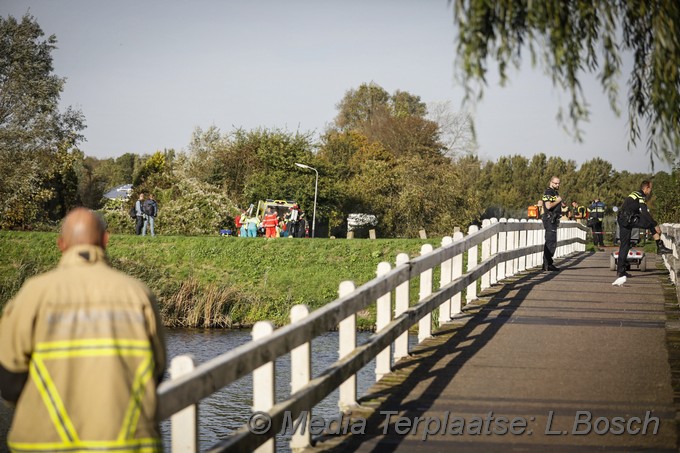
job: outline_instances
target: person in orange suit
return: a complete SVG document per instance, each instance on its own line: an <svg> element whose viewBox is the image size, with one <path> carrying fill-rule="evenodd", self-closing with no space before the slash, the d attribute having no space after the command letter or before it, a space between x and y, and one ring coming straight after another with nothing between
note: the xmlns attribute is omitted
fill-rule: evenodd
<svg viewBox="0 0 680 453"><path fill-rule="evenodd" d="M278 217L277 213L272 209L274 208L269 207L266 214L264 218L263 225L265 228L266 238L276 238L276 229L278 222Z"/></svg>

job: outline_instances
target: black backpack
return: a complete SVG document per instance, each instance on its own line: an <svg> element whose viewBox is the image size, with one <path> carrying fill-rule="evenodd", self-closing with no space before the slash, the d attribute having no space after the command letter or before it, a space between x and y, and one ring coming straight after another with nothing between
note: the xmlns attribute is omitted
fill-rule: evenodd
<svg viewBox="0 0 680 453"><path fill-rule="evenodd" d="M130 209L129 211L129 215L132 219L136 219L136 209L134 204Z"/></svg>
<svg viewBox="0 0 680 453"><path fill-rule="evenodd" d="M154 201L152 200L145 200L142 206L142 212L148 216L154 216L155 212L154 211Z"/></svg>

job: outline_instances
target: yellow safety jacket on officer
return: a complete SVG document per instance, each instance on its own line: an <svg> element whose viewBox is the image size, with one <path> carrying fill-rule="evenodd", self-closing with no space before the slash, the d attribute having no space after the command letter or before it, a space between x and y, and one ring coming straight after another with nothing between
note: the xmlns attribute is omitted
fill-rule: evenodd
<svg viewBox="0 0 680 453"><path fill-rule="evenodd" d="M13 300L8 303L0 321L0 363L3 373L16 374L27 373L27 378L19 394L8 442L11 452L156 452L162 450L156 415L156 387L162 376L166 361L161 323L151 293L143 283L109 267L102 248L90 245L76 245L65 251L56 269L28 280Z"/></svg>

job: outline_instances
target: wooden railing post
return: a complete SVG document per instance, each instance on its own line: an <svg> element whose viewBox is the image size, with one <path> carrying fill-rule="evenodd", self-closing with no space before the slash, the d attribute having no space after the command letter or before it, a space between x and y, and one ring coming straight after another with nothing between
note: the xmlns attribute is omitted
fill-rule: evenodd
<svg viewBox="0 0 680 453"><path fill-rule="evenodd" d="M583 244L579 244L577 250L584 252L586 249L586 245L584 242ZM585 241L586 233L584 232L582 232L582 234L581 238Z"/></svg>
<svg viewBox="0 0 680 453"><path fill-rule="evenodd" d="M505 252L507 249L507 231L501 231L498 235L498 253ZM506 276L506 262L500 262L497 267L497 281L503 280ZM507 219L501 218L498 222L502 224L507 224Z"/></svg>
<svg viewBox="0 0 680 453"><path fill-rule="evenodd" d="M391 302L391 292L389 292L378 298L376 304L376 332L380 331L390 323L392 311ZM387 374L391 372L391 346L390 345L376 355L376 381L380 380ZM377 269L377 277L379 278L390 272L392 266L387 262L379 262Z"/></svg>
<svg viewBox="0 0 680 453"><path fill-rule="evenodd" d="M463 254L461 253L452 258L452 281L462 276L463 270ZM460 291L452 297L451 302L451 310L450 312L452 317L462 312L462 295ZM462 232L458 231L454 233L453 238L454 242L461 241L464 237Z"/></svg>
<svg viewBox="0 0 680 453"><path fill-rule="evenodd" d="M495 256L498 251L498 242L499 232L491 237L490 248L491 248L490 252L491 256ZM498 264L490 270L490 284L493 285L497 283L498 279L497 277L498 273ZM495 218L491 218L491 224L492 226L499 221Z"/></svg>
<svg viewBox="0 0 680 453"><path fill-rule="evenodd" d="M441 275L440 278L440 288L442 288L449 284L452 280L452 259L449 259L442 262L440 268ZM438 314L439 324L440 327L451 320L451 299L448 299L439 306ZM454 242L451 236L445 236L442 240L442 247L446 247Z"/></svg>
<svg viewBox="0 0 680 453"><path fill-rule="evenodd" d="M506 251L511 251L515 249L515 243L516 231L508 231L507 235L506 246ZM515 267L515 258L506 261L505 277L509 277L513 276L516 272ZM510 219L506 220L509 226L515 226L511 224L516 223L516 219Z"/></svg>
<svg viewBox="0 0 680 453"><path fill-rule="evenodd" d="M538 245L540 241L540 239L538 235L540 234L539 228L534 229L536 230L531 230L532 238L532 244L530 245ZM541 252L534 252L533 256L531 258L531 267L537 267L539 262L538 260L540 253ZM541 221L539 220L533 220L530 222L534 223L538 223Z"/></svg>
<svg viewBox="0 0 680 453"><path fill-rule="evenodd" d="M171 449L173 453L193 453L198 452L198 409L197 405L191 405L171 416L171 441L172 445ZM181 355L172 359L170 367L170 373L171 379L176 379L192 371L195 367L195 363L193 357L189 355Z"/></svg>
<svg viewBox="0 0 680 453"><path fill-rule="evenodd" d="M474 244L467 252L467 271L470 271L476 267L478 263L478 245ZM472 301L477 299L477 281L475 280L469 284L466 290L466 302L468 303ZM478 231L478 227L475 225L471 225L468 230L468 235L472 234Z"/></svg>
<svg viewBox="0 0 680 453"><path fill-rule="evenodd" d="M515 231L513 242L513 250L515 250L519 248L520 238L521 231ZM514 275L518 274L519 270L519 262L520 258L518 257L513 259L513 275ZM513 224L514 223L519 223L519 219L512 219Z"/></svg>
<svg viewBox="0 0 680 453"><path fill-rule="evenodd" d="M491 249L490 247L491 243L491 239L489 238L482 241L481 258L482 262L488 259L491 255ZM481 285L480 287L482 291L490 287L490 271L488 271L482 275L481 280ZM482 229L486 229L490 227L491 223L489 219L484 219L482 222Z"/></svg>
<svg viewBox="0 0 680 453"><path fill-rule="evenodd" d="M311 344L307 342L293 349L290 354L291 360L291 393L295 393L309 383L311 379ZM293 451L305 449L311 447L311 435L308 429L304 430L298 429L293 433L290 443L290 447ZM309 315L310 311L309 307L299 303L291 308L290 319L292 324L302 320ZM311 415L311 408L302 422L303 426L308 426L309 418Z"/></svg>
<svg viewBox="0 0 680 453"><path fill-rule="evenodd" d="M267 412L275 405L275 389L274 362L269 362L253 371L253 389L258 389L253 391L253 411L256 412L260 411ZM253 325L252 334L252 340L258 340L271 335L274 330L274 325L269 321L258 321ZM275 439L272 437L254 451L260 453L274 453L275 449Z"/></svg>
<svg viewBox="0 0 680 453"><path fill-rule="evenodd" d="M352 314L339 323L339 358L341 359L351 353L356 347L356 314ZM345 411L357 405L356 399L357 397L357 390L356 375L353 375L341 384L339 388L339 399L338 403L341 411ZM355 286L353 282L349 281L342 281L339 286L339 297L343 297L349 294L355 290Z"/></svg>
<svg viewBox="0 0 680 453"><path fill-rule="evenodd" d="M396 287L395 291L395 319L403 313L407 311L409 306L409 280ZM394 343L394 358L395 362L404 357L408 356L408 331L406 331L397 338ZM399 253L396 258L396 266L399 266L409 261L409 256L405 253Z"/></svg>
<svg viewBox="0 0 680 453"><path fill-rule="evenodd" d="M568 229L564 228L559 228L558 226L557 231L557 241L558 243L563 240ZM555 258L559 258L565 255L564 249L565 251L565 246L557 246L555 254Z"/></svg>
<svg viewBox="0 0 680 453"><path fill-rule="evenodd" d="M520 230L519 239L519 248L523 248L527 246L528 238L528 232L527 228L528 224L526 219L521 219L520 222L522 225L522 230ZM529 257L528 255L524 255L519 258L518 265L518 271L521 272L525 271L527 268L527 262Z"/></svg>
<svg viewBox="0 0 680 453"><path fill-rule="evenodd" d="M535 243L541 246L545 246L545 228L540 228L535 231L537 239ZM543 249L541 248L536 254L536 266L543 266ZM541 219L541 227L543 227L543 222Z"/></svg>
<svg viewBox="0 0 680 453"><path fill-rule="evenodd" d="M421 301L432 294L432 269L429 269L421 273L420 278L420 284L419 301ZM420 343L431 336L431 314L427 314L419 321L418 336L418 342ZM424 244L421 248L421 256L432 252L433 248L431 244Z"/></svg>

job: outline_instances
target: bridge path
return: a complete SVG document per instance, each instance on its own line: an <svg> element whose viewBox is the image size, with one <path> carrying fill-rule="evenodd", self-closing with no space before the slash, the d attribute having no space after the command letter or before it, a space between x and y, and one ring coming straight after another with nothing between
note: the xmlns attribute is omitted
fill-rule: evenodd
<svg viewBox="0 0 680 453"><path fill-rule="evenodd" d="M659 258L652 254L648 272L631 271L632 278L621 288L610 286L616 275L608 269L609 253L598 252L568 258L559 263L563 270L558 273L528 272L487 292L464 319L452 323L414 350L411 356L397 364L394 372L376 384L359 403L375 411L353 410L353 416L368 419L365 434L352 436L339 445L339 439L318 443L315 450L399 452L432 451L564 451L603 449L609 451L677 451L676 414L666 338L666 314L664 308L663 271L656 268ZM485 420L492 411L494 418L489 425L489 431L501 431L494 421L502 416L527 421L524 434L488 434L482 423L482 434L448 435L445 429L423 441L425 422L419 424L415 434L399 435L395 423L398 417L406 417L405 423L413 423L416 417L431 417L430 429L436 431L438 419L442 426L449 427L454 417L460 417L476 433L474 417ZM592 414L591 423L600 417L622 417L631 423L629 432L621 434L577 434L588 430L588 423L574 424L579 410ZM631 434L643 426L632 417L639 417L643 422L649 410L648 434ZM383 411L396 411L384 435L386 415ZM658 432L653 434L655 424L652 417L659 417ZM604 429L604 421L599 421L599 428Z"/></svg>

